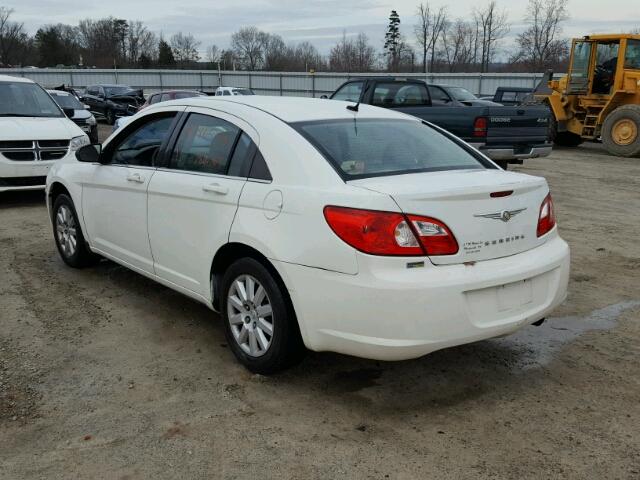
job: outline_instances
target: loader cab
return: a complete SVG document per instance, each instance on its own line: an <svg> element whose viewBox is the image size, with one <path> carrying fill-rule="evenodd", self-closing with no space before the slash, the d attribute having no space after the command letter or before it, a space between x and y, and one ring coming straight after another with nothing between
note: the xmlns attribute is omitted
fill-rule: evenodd
<svg viewBox="0 0 640 480"><path fill-rule="evenodd" d="M572 44L571 56L567 89L567 95L612 95L621 85L624 72L630 70L640 70L640 40L622 37L612 38L602 37L598 38L594 36L574 40Z"/></svg>

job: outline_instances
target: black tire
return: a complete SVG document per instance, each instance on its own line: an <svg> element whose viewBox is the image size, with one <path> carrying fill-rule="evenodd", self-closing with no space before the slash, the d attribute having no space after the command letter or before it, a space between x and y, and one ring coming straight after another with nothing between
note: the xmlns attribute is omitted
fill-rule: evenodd
<svg viewBox="0 0 640 480"><path fill-rule="evenodd" d="M116 118L114 113L112 110L108 109L105 114L105 118L107 123L110 125L114 125L116 120Z"/></svg>
<svg viewBox="0 0 640 480"><path fill-rule="evenodd" d="M90 251L84 238L73 202L69 196L65 194L60 194L54 200L52 212L52 219L54 239L59 253L63 261L68 265L74 268L82 268L96 264L100 260L99 256ZM70 225L73 225L75 229L75 248L70 249L65 246L69 240L65 240L64 233L58 231L59 227L66 228ZM70 214L73 220L63 227L60 215L66 219ZM67 239L69 238L67 230Z"/></svg>
<svg viewBox="0 0 640 480"><path fill-rule="evenodd" d="M583 143L583 139L578 135L574 133L570 132L557 132L557 121L552 116L552 120L550 126L550 139L555 145L565 147L576 147Z"/></svg>
<svg viewBox="0 0 640 480"><path fill-rule="evenodd" d="M229 346L238 360L251 372L267 375L272 374L287 368L297 363L303 358L305 350L294 311L283 284L260 262L252 258L243 258L231 264L224 274L221 285L220 308L226 337ZM256 282L256 290L249 295L252 300L258 296L253 297L261 285L267 294L264 302L268 303L272 311L271 322L272 334L269 338L269 345L258 355L252 355L245 350L249 348L250 341L246 336L247 344L243 347L236 338L234 331L242 333L245 329L249 331L253 322L253 331L257 336L256 321L251 321L250 312L255 311L253 306L248 308L242 323L236 324L233 328L230 322L230 309L234 311L234 316L243 315L245 311L235 307L228 307L228 300L230 292L234 293L232 286L239 279L250 277ZM267 338L268 334L263 330L263 338Z"/></svg>
<svg viewBox="0 0 640 480"><path fill-rule="evenodd" d="M99 143L98 130L97 125L91 128L89 135L90 142L93 144L97 144Z"/></svg>
<svg viewBox="0 0 640 480"><path fill-rule="evenodd" d="M640 105L624 105L616 109L608 115L604 122L601 134L602 141L608 152L614 155L625 157L640 157ZM621 121L627 123L626 131L629 136L623 144L615 140L614 128L621 125Z"/></svg>

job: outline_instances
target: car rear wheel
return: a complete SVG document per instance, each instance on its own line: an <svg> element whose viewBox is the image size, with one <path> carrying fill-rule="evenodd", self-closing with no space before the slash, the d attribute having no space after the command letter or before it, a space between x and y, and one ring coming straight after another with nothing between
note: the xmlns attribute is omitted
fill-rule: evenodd
<svg viewBox="0 0 640 480"><path fill-rule="evenodd" d="M602 141L608 152L614 155L626 157L635 157L640 156L640 105L626 105L616 109L608 115L604 122L601 135Z"/></svg>
<svg viewBox="0 0 640 480"><path fill-rule="evenodd" d="M92 265L99 261L100 257L90 251L85 241L78 219L73 202L70 197L65 194L60 194L55 199L53 209L53 231L56 244L59 253L64 262L68 265L74 268L80 268Z"/></svg>
<svg viewBox="0 0 640 480"><path fill-rule="evenodd" d="M293 310L283 288L268 269L254 258L243 258L232 264L225 273L222 282L221 308L226 338L231 349L241 363L253 373L271 374L284 369L300 361L305 351Z"/></svg>

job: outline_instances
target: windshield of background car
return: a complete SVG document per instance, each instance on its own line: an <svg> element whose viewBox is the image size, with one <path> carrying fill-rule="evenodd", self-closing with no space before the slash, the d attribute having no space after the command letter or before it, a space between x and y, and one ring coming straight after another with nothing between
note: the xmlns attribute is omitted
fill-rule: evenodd
<svg viewBox="0 0 640 480"><path fill-rule="evenodd" d="M450 94L458 101L468 101L477 100L476 96L467 90L461 87L452 87L448 89Z"/></svg>
<svg viewBox="0 0 640 480"><path fill-rule="evenodd" d="M83 104L80 103L73 95L65 94L52 93L51 96L55 101L61 108L66 109L83 110L84 108Z"/></svg>
<svg viewBox="0 0 640 480"><path fill-rule="evenodd" d="M59 107L44 90L38 85L33 83L11 82L0 82L0 116L37 117L62 117L63 115Z"/></svg>
<svg viewBox="0 0 640 480"><path fill-rule="evenodd" d="M118 86L114 87L104 87L105 93L107 97L122 95L127 94L134 94L134 92L132 88L125 86Z"/></svg>
<svg viewBox="0 0 640 480"><path fill-rule="evenodd" d="M410 120L380 119L364 119L360 120L344 119L293 123L292 126L320 151L342 177L346 180L379 176L434 171L466 169L482 169L487 168L477 158L450 138L424 123Z"/></svg>
<svg viewBox="0 0 640 480"><path fill-rule="evenodd" d="M248 89L237 89L233 91L235 92L234 93L238 95L255 95L254 92Z"/></svg>

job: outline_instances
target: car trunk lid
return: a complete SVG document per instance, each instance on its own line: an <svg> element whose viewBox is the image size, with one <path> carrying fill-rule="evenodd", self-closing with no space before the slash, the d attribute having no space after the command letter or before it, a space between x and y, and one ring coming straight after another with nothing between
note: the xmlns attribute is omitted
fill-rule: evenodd
<svg viewBox="0 0 640 480"><path fill-rule="evenodd" d="M545 242L535 235L540 207L548 191L546 181L541 178L497 170L458 170L369 178L350 181L349 184L390 195L404 213L430 217L444 222L454 234L460 247L455 255L429 256L432 262L439 265L473 262L509 256L534 248Z"/></svg>

